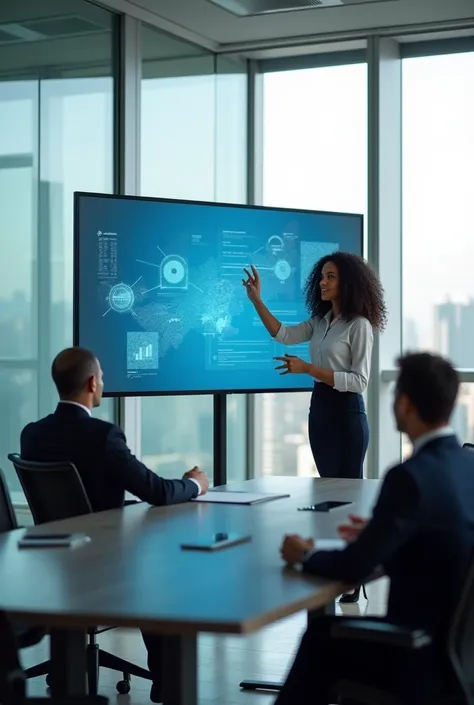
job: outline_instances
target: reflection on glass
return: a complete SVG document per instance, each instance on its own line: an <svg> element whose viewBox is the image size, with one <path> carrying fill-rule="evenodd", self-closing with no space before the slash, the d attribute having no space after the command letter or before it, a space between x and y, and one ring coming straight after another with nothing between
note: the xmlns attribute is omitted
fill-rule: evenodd
<svg viewBox="0 0 474 705"><path fill-rule="evenodd" d="M228 482L240 482L246 479L245 475L247 460L247 433L246 429L247 419L247 399L245 395L232 395L227 397L227 478Z"/></svg>
<svg viewBox="0 0 474 705"><path fill-rule="evenodd" d="M403 137L402 148L403 170L403 346L405 350L428 349L448 356L459 368L474 368L474 281L471 264L474 260L474 240L472 236L472 203L474 199L474 182L472 178L472 165L474 161L474 92L465 88L471 84L474 70L474 52L458 54L403 59ZM474 385L463 385L454 419L455 428L462 442L474 440Z"/></svg>
<svg viewBox="0 0 474 705"><path fill-rule="evenodd" d="M449 356L458 367L474 368L474 282L471 263L474 259L474 240L472 236L472 203L474 196L472 169L474 158L474 92L465 88L471 82L474 69L474 53L424 57L403 60L403 152L403 291L404 349L421 348L435 350ZM421 276L424 286L419 286Z"/></svg>
<svg viewBox="0 0 474 705"><path fill-rule="evenodd" d="M451 424L458 439L461 444L474 441L474 436L473 432L474 424L474 385L466 383L461 385L458 401L451 420ZM412 452L412 444L404 434L402 437L402 452L403 458L409 457Z"/></svg>
<svg viewBox="0 0 474 705"><path fill-rule="evenodd" d="M0 287L0 358L30 358L36 355L36 343L34 332L37 314L34 307L33 286L33 264L36 251L36 225L34 221L36 206L36 192L34 187L36 152L33 117L36 110L36 87L33 81L6 81L0 81L0 212L2 216L2 230L1 241L2 247Z"/></svg>
<svg viewBox="0 0 474 705"><path fill-rule="evenodd" d="M198 47L144 25L142 29L141 142L141 191L142 195L214 201L215 174L214 169L215 139L215 91L214 58L212 54Z"/></svg>
<svg viewBox="0 0 474 705"><path fill-rule="evenodd" d="M245 122L245 89L245 73L239 74L231 64L220 66L219 74L215 75L215 59L212 54L144 25L142 33L141 140L141 194L150 196L212 201L217 199L237 202L245 200L245 181L241 179L245 131L240 128ZM163 477L178 477L197 464L213 478L213 396L183 396L179 397L145 397L141 398L142 459L152 469ZM228 475L230 480L244 480L245 464L245 397L229 397L228 402ZM221 133L226 124L225 149ZM232 117L228 119L229 106L233 107Z"/></svg>
<svg viewBox="0 0 474 705"><path fill-rule="evenodd" d="M263 169L263 205L320 210L366 213L367 191L367 71L366 64L349 65L265 74L264 78ZM306 393L258 395L256 413L256 474L305 476L317 474L306 434L310 395Z"/></svg>
<svg viewBox="0 0 474 705"><path fill-rule="evenodd" d="M6 457L9 453L18 452L20 432L23 427L32 420L36 418L37 402L37 383L36 374L33 370L25 369L5 369L0 366L0 417L3 421L0 425L0 438L1 468L5 474L11 490L19 492L20 488L14 469Z"/></svg>
<svg viewBox="0 0 474 705"><path fill-rule="evenodd" d="M41 151L41 170L42 208L40 212L40 228L48 229L50 234L49 253L50 295L50 347L52 356L72 343L73 242L71 230L73 219L73 202L72 195L75 190L110 192L113 187L112 144L113 136L113 78L109 77L79 78L44 81L42 86L41 113L44 122L40 147ZM52 402L55 398L55 391L51 386Z"/></svg>
<svg viewBox="0 0 474 705"><path fill-rule="evenodd" d="M113 127L112 14L81 0L74 4L74 16L69 23L64 21L67 9L63 0L52 0L46 10L23 0L8 6L8 18L2 16L4 6L0 6L0 22L3 31L14 33L12 44L4 41L0 49L0 210L2 214L0 300L0 403L5 406L3 430L0 436L0 461L14 490L19 489L16 477L5 460L6 454L18 450L20 430L25 424L53 411L57 397L49 376L51 362L57 351L72 343L73 253L72 212L74 190L109 191L113 188ZM41 41L22 41L15 29L32 19ZM59 20L60 43L46 38L52 36L55 17ZM110 413L112 404L106 403L100 412L103 416ZM47 22L48 31L41 38L41 22ZM22 369L15 368L16 360L22 360Z"/></svg>
<svg viewBox="0 0 474 705"><path fill-rule="evenodd" d="M197 464L208 473L212 470L213 413L212 397L206 396L197 397L142 397L142 457L144 462L159 475L166 477L178 477Z"/></svg>

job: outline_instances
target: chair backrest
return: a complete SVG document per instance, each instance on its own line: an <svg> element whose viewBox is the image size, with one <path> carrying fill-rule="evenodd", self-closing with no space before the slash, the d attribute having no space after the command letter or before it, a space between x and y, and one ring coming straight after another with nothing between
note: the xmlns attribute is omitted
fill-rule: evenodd
<svg viewBox="0 0 474 705"><path fill-rule="evenodd" d="M473 557L460 598L452 619L448 641L448 652L453 668L466 703L474 705L474 557Z"/></svg>
<svg viewBox="0 0 474 705"><path fill-rule="evenodd" d="M43 463L26 461L16 454L10 454L8 457L14 466L32 514L35 524L39 524L91 513L92 508L81 478L74 464L69 462L61 462Z"/></svg>
<svg viewBox="0 0 474 705"><path fill-rule="evenodd" d="M0 533L11 531L19 527L18 525L5 477L2 471L0 469Z"/></svg>

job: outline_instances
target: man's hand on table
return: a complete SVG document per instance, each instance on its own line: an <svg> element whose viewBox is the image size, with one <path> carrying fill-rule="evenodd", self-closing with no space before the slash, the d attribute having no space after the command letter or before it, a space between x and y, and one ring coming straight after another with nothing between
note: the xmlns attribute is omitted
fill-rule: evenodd
<svg viewBox="0 0 474 705"><path fill-rule="evenodd" d="M306 554L314 549L315 544L313 538L305 539L297 534L285 535L280 551L281 555L286 563L291 566L303 562Z"/></svg>
<svg viewBox="0 0 474 705"><path fill-rule="evenodd" d="M316 549L316 544L314 540L310 538L306 539L297 534L289 534L284 537L280 552L283 559L290 567L304 562L305 558ZM338 531L339 537L348 543L356 541L366 526L369 520L355 515L349 515L348 522L339 526Z"/></svg>
<svg viewBox="0 0 474 705"><path fill-rule="evenodd" d="M204 471L202 471L199 467L195 466L193 469L187 472L183 475L183 479L191 479L195 481L199 486L200 490L200 494L203 495L207 493L209 486L209 480Z"/></svg>

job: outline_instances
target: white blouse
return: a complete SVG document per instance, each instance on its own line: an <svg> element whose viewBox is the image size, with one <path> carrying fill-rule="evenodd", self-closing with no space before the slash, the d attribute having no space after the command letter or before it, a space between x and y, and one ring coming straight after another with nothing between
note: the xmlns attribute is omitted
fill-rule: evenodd
<svg viewBox="0 0 474 705"><path fill-rule="evenodd" d="M310 356L312 364L319 367L332 370L334 374L334 388L341 392L363 393L369 381L373 343L373 330L369 321L363 317L357 317L350 321L337 317L330 322L331 310L322 318L312 318L297 325L289 326L281 325L275 339L285 345L290 346L310 341Z"/></svg>

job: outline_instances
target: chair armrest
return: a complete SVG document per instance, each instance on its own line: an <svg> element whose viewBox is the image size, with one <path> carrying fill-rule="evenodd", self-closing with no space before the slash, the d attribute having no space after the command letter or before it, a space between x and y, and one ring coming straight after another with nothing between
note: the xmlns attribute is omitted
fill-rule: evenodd
<svg viewBox="0 0 474 705"><path fill-rule="evenodd" d="M334 639L368 641L372 643L383 644L389 646L394 646L412 650L420 649L431 644L431 638L424 630L410 630L383 622L368 619L346 620L342 618L336 621L331 630L331 635Z"/></svg>

